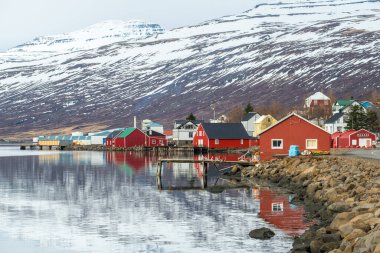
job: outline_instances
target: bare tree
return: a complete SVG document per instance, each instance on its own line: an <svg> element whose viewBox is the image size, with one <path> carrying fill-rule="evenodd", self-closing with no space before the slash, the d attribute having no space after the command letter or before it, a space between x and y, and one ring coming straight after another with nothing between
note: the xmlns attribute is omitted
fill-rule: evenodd
<svg viewBox="0 0 380 253"><path fill-rule="evenodd" d="M240 105L233 107L227 114L227 122L230 123L237 123L241 122L242 119L244 114L244 108Z"/></svg>

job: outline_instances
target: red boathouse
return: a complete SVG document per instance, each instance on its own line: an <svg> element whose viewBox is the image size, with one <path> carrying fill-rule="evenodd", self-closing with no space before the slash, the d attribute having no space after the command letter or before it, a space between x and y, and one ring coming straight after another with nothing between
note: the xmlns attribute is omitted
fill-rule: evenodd
<svg viewBox="0 0 380 253"><path fill-rule="evenodd" d="M374 145L377 138L375 134L363 129L357 131L353 130L349 130L343 133L339 133L339 132L333 134L334 137L333 142L333 147L340 148L370 148Z"/></svg>
<svg viewBox="0 0 380 253"><path fill-rule="evenodd" d="M266 160L274 158L277 155L287 155L291 145L298 145L301 152L305 150L314 151L329 151L331 144L331 135L322 128L312 123L295 113L293 113L280 120L279 122L263 131L259 136L260 140L260 148L262 159Z"/></svg>
<svg viewBox="0 0 380 253"><path fill-rule="evenodd" d="M115 140L115 147L121 148L125 148L138 147L145 146L145 142L146 136L143 132L138 129L134 128L127 128L120 134L119 134Z"/></svg>
<svg viewBox="0 0 380 253"><path fill-rule="evenodd" d="M149 131L145 131L146 138L145 142L145 146L152 147L163 146L167 146L167 142L166 135L160 133L152 130L147 130Z"/></svg>
<svg viewBox="0 0 380 253"><path fill-rule="evenodd" d="M220 149L237 149L239 148L244 149L248 148L252 146L258 145L258 141L254 138L249 136L244 127L241 123L203 123L198 126L196 133L193 138L193 144L195 148Z"/></svg>

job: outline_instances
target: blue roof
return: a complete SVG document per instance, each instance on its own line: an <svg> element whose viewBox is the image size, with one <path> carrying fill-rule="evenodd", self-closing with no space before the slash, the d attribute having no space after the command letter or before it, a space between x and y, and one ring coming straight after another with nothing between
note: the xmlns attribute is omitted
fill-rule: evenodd
<svg viewBox="0 0 380 253"><path fill-rule="evenodd" d="M374 105L372 102L368 101L363 101L359 103L366 109L373 107Z"/></svg>
<svg viewBox="0 0 380 253"><path fill-rule="evenodd" d="M151 123L147 126L154 127L161 127L162 125L161 124L152 122L153 123Z"/></svg>

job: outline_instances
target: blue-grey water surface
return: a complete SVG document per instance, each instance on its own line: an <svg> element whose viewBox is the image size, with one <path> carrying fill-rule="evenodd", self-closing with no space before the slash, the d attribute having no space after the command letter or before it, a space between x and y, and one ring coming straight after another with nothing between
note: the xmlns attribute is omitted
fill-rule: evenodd
<svg viewBox="0 0 380 253"><path fill-rule="evenodd" d="M257 189L247 188L227 189L220 193L203 190L205 182L199 165L188 164L174 165L165 168L160 183L156 179L156 156L128 153L49 151L21 151L16 147L0 146L0 252L20 253L25 252L53 253L98 252L264 252L272 253L290 251L292 242L292 235L302 233L305 228L303 224L303 209L288 203L289 196L272 193L269 189ZM249 231L263 226L271 228L277 234L270 240L262 241L248 238ZM206 187L226 185L226 181L218 178L217 170L210 169ZM274 205L283 205L283 210L272 211Z"/></svg>

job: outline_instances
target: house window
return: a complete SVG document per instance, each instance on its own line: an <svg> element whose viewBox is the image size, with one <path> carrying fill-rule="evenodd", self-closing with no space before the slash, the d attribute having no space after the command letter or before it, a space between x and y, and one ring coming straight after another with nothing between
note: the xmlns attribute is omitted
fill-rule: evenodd
<svg viewBox="0 0 380 253"><path fill-rule="evenodd" d="M198 134L200 136L202 136L202 131L199 131Z"/></svg>
<svg viewBox="0 0 380 253"><path fill-rule="evenodd" d="M270 123L271 122L271 118L267 118L267 122Z"/></svg>
<svg viewBox="0 0 380 253"><path fill-rule="evenodd" d="M152 140L152 144L156 144L156 140Z"/></svg>
<svg viewBox="0 0 380 253"><path fill-rule="evenodd" d="M163 140L159 140L159 143L162 144L163 144Z"/></svg>
<svg viewBox="0 0 380 253"><path fill-rule="evenodd" d="M337 127L337 131L342 132L342 127Z"/></svg>
<svg viewBox="0 0 380 253"><path fill-rule="evenodd" d="M355 146L357 145L357 140L352 140L352 145Z"/></svg>
<svg viewBox="0 0 380 253"><path fill-rule="evenodd" d="M215 139L215 143L216 145L219 144L219 139Z"/></svg>
<svg viewBox="0 0 380 253"><path fill-rule="evenodd" d="M189 138L193 138L193 132L189 132Z"/></svg>
<svg viewBox="0 0 380 253"><path fill-rule="evenodd" d="M307 139L306 142L306 149L317 149L318 147L318 140L316 139Z"/></svg>
<svg viewBox="0 0 380 253"><path fill-rule="evenodd" d="M272 203L272 211L275 212L282 212L283 210L283 204L282 202L280 203Z"/></svg>
<svg viewBox="0 0 380 253"><path fill-rule="evenodd" d="M272 139L272 149L283 149L283 140L281 139Z"/></svg>
<svg viewBox="0 0 380 253"><path fill-rule="evenodd" d="M241 139L240 142L242 146L244 143L244 139Z"/></svg>

